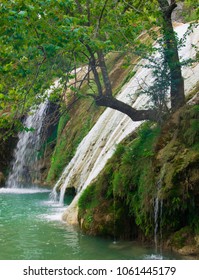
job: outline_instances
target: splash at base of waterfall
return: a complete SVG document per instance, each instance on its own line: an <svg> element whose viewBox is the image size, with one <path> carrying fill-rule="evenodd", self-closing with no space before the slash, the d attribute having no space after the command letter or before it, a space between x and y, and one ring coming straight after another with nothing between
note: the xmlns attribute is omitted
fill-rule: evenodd
<svg viewBox="0 0 199 280"><path fill-rule="evenodd" d="M49 192L49 189L43 189L35 187L36 188L0 188L0 194L32 194L41 193L45 193Z"/></svg>

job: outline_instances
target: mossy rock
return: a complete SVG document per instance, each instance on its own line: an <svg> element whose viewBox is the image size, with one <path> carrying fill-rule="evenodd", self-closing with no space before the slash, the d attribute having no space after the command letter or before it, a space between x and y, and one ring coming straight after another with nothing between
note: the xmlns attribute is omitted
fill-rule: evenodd
<svg viewBox="0 0 199 280"><path fill-rule="evenodd" d="M197 146L199 142L198 126L196 125L199 115L197 106L186 106L175 113L174 118L165 123L162 128L148 122L141 126L134 134L123 142L119 144L114 155L107 163L103 170L92 185L88 187L83 195L79 209L80 216L83 222L82 227L88 234L112 235L114 229L118 236L125 235L125 231L129 233L129 226L131 223L133 230L128 236L148 238L152 240L154 233L154 202L157 197L162 201L162 210L160 225L163 235L163 239L166 240L172 235L170 242L171 246L177 248L182 248L183 246L192 245L193 240L193 233L197 234L199 226L198 218L199 208L199 150ZM113 198L118 202L117 213L114 213L115 224L112 223L113 211ZM187 131L193 135L188 136ZM190 244L187 244L187 240L190 240Z"/></svg>
<svg viewBox="0 0 199 280"><path fill-rule="evenodd" d="M189 256L198 256L199 254L199 248L198 248L194 245L187 245L178 250L178 253L182 254L180 255Z"/></svg>
<svg viewBox="0 0 199 280"><path fill-rule="evenodd" d="M190 240L193 240L193 233L190 227L186 227L182 228L178 231L174 233L170 240L170 242L169 242L172 247L179 249L187 245L188 242L190 242Z"/></svg>

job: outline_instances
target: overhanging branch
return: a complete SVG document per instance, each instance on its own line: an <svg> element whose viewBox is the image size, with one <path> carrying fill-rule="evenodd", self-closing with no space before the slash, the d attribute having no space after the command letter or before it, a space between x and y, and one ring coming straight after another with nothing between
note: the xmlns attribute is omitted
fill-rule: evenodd
<svg viewBox="0 0 199 280"><path fill-rule="evenodd" d="M100 96L96 97L95 96L95 101L96 105L101 106L103 106L111 108L121 112L127 115L134 121L142 121L144 120L157 121L159 120L158 116L157 111L152 109L144 110L137 110L129 105L113 97L107 96Z"/></svg>

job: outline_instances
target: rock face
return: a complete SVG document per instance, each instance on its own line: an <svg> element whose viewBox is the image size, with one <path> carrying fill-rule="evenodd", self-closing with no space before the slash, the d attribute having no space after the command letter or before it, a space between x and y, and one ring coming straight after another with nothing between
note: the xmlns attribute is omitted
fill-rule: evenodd
<svg viewBox="0 0 199 280"><path fill-rule="evenodd" d="M13 153L15 146L17 142L17 137L13 136L10 136L9 138L4 141L5 140L0 139L0 169L3 174L8 174L9 167L13 157ZM0 132L0 137L1 135L1 130Z"/></svg>
<svg viewBox="0 0 199 280"><path fill-rule="evenodd" d="M178 254L179 252L180 254L185 256L190 255L195 256L199 255L199 248L193 245L187 245L178 250Z"/></svg>
<svg viewBox="0 0 199 280"><path fill-rule="evenodd" d="M189 245L186 245L181 248L178 250L176 251L180 254L184 256L189 256L195 259L199 259L199 235L195 235L195 236L192 241Z"/></svg>
<svg viewBox="0 0 199 280"><path fill-rule="evenodd" d="M0 174L0 188L4 186L5 182L5 177L3 173L1 171Z"/></svg>
<svg viewBox="0 0 199 280"><path fill-rule="evenodd" d="M38 169L40 173L40 179L38 183L42 185L42 184L45 185L46 183L45 182L51 162L51 157L56 144L57 132L58 123L60 115L59 114L59 106L55 103L49 102L49 103L44 120L44 122L42 134L42 145L40 151L41 156L40 157L37 162Z"/></svg>
<svg viewBox="0 0 199 280"><path fill-rule="evenodd" d="M65 220L68 224L73 225L77 225L78 210L77 206L74 206L74 208L70 208L66 209L63 215L63 220Z"/></svg>
<svg viewBox="0 0 199 280"><path fill-rule="evenodd" d="M199 141L199 105L193 106L186 106L174 114L172 119L164 124L159 131L154 125L145 124L139 129L138 133L131 136L126 141L119 145L113 157L109 160L104 169L94 182L88 186L80 198L78 204L79 208L78 217L80 226L85 233L93 235L115 235L120 238L131 238L146 239L153 242L154 236L155 211L154 206L158 201L157 216L157 222L158 226L157 235L164 243L176 250L181 254L194 256L198 255L199 241L198 236L194 236L198 228L199 214L199 149L198 145Z"/></svg>
<svg viewBox="0 0 199 280"><path fill-rule="evenodd" d="M184 18L182 14L183 9L184 7L184 3L182 2L178 2L177 6L173 12L172 15L172 21L180 22L184 22Z"/></svg>
<svg viewBox="0 0 199 280"><path fill-rule="evenodd" d="M196 235L195 238L196 245L199 249L199 235Z"/></svg>

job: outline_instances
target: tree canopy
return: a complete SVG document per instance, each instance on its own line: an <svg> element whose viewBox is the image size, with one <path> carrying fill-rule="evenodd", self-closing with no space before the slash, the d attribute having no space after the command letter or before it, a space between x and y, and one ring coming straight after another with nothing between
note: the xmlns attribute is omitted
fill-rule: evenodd
<svg viewBox="0 0 199 280"><path fill-rule="evenodd" d="M163 56L169 70L168 75L171 88L170 92L171 106L174 111L184 103L184 88L178 54L177 40L172 26L171 15L177 5L175 0L169 2L165 0L139 1L123 0L105 1L95 0L36 0L21 0L9 1L3 0L0 5L1 15L1 27L0 36L1 40L0 93L0 111L1 117L0 128L20 126L19 119L26 113L29 108L34 106L43 100L46 96L46 91L56 78L63 86L55 93L61 96L68 86L68 82L71 77L71 71L83 65L88 65L88 71L84 78L90 86L94 86L95 92L91 94L97 105L110 107L126 114L135 121L144 119L157 120L157 111L153 109L143 110L136 110L127 104L117 100L113 95L106 63L106 54L113 51L121 52L126 54L140 50L151 52L152 48L152 43L161 33L164 41ZM152 40L148 44L143 44L140 39L140 35L147 31ZM159 32L154 32L153 27L158 27Z"/></svg>

